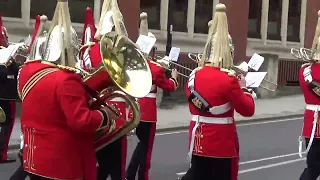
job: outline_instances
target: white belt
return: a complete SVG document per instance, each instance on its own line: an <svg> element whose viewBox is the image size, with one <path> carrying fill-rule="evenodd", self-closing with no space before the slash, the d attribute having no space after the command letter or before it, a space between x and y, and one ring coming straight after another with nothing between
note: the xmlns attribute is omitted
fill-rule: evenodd
<svg viewBox="0 0 320 180"><path fill-rule="evenodd" d="M200 123L217 124L232 124L233 122L233 118L231 117L224 117L220 118L216 117L207 117L196 115L192 115L192 116L191 120L196 122L195 126L193 127L192 132L190 146L188 156L189 161L191 161L192 154L194 147L195 135L196 131L200 124Z"/></svg>
<svg viewBox="0 0 320 180"><path fill-rule="evenodd" d="M158 94L154 93L150 93L148 94L144 97L151 98L156 98L156 95Z"/></svg>
<svg viewBox="0 0 320 180"><path fill-rule="evenodd" d="M231 105L229 102L218 106L214 106L209 109L209 111L210 113L215 115L220 114L222 114L229 111L231 109Z"/></svg>
<svg viewBox="0 0 320 180"><path fill-rule="evenodd" d="M119 97L116 97L110 100L112 102L126 102L124 99Z"/></svg>
<svg viewBox="0 0 320 180"><path fill-rule="evenodd" d="M314 117L312 130L310 140L305 151L302 152L302 147L304 138L301 136L303 135L299 136L299 155L302 159L302 154L306 153L310 150L312 143L313 142L316 130L316 128L318 120L319 115L318 114L320 110L320 105L315 105L307 104L306 109L309 110L314 111ZM303 132L303 127L302 130Z"/></svg>

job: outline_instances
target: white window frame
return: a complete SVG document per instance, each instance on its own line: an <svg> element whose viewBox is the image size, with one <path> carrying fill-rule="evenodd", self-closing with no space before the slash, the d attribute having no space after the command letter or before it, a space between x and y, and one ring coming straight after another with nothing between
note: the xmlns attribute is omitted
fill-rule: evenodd
<svg viewBox="0 0 320 180"><path fill-rule="evenodd" d="M281 28L281 44L286 47L289 43L287 41L288 17L289 7L290 0L282 0L282 7ZM264 45L266 45L268 41L267 38L268 21L269 7L269 0L262 0L262 5L261 26L261 39ZM304 46L305 37L306 15L307 4L307 0L301 0L301 8L299 36L300 42L299 42L302 47Z"/></svg>

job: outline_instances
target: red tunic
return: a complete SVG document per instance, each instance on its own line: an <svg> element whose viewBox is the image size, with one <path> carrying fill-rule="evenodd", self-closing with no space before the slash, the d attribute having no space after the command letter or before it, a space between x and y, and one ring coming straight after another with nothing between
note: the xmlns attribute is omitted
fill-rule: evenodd
<svg viewBox="0 0 320 180"><path fill-rule="evenodd" d="M193 154L201 156L214 157L237 157L237 135L234 117L234 110L235 110L242 115L248 117L253 116L255 109L255 103L250 93L244 93L239 84L238 79L234 76L229 76L228 73L221 71L220 68L206 66L195 72L194 86L195 90L214 108L210 108L211 112L200 112L193 104L189 102L189 109L192 116L190 123L189 134L190 149L189 155ZM188 87L190 84L187 83L186 92L187 96L189 97L191 93ZM192 75L191 73L189 81L191 81ZM198 124L195 122L199 120Z"/></svg>
<svg viewBox="0 0 320 180"><path fill-rule="evenodd" d="M320 98L313 93L309 88L309 84L305 82L304 76L303 73L305 69L308 66L303 66L300 70L299 75L299 79L301 88L303 92L306 104L309 105L320 105ZM304 115L304 123L303 127L302 136L307 137L311 137L312 127L313 127L314 115L314 111L307 109L306 108ZM316 82L320 83L320 64L312 64L311 69L311 73L312 77ZM319 122L318 120L318 126L315 133L315 137L318 138L320 137L320 133Z"/></svg>
<svg viewBox="0 0 320 180"><path fill-rule="evenodd" d="M145 97L141 98L140 97L138 101L140 106L141 117L141 121L146 122L157 122L157 107L156 102L157 86L165 91L167 91L172 92L176 90L177 86L178 86L177 81L172 78L167 78L163 67L160 65L150 60L147 60L148 64L150 68L152 75L152 87L150 93ZM131 111L129 115L130 117L131 115Z"/></svg>
<svg viewBox="0 0 320 180"><path fill-rule="evenodd" d="M103 116L101 112L90 110L88 106L89 99L82 83L80 76L65 70L59 70L47 75L38 81L23 100L22 105L21 123L23 128L24 138L24 143L23 156L24 162L23 166L26 171L37 175L54 179L66 179L73 180L77 179L96 180L96 161L94 145L94 132L102 126ZM27 81L36 73L52 66L38 62L28 62L21 68L18 89L21 92Z"/></svg>

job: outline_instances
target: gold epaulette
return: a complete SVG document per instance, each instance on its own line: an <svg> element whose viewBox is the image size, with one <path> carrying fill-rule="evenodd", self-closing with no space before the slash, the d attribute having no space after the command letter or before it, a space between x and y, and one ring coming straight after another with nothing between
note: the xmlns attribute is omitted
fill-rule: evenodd
<svg viewBox="0 0 320 180"><path fill-rule="evenodd" d="M0 45L0 49L5 49L7 47L1 46Z"/></svg>
<svg viewBox="0 0 320 180"><path fill-rule="evenodd" d="M229 76L235 76L236 75L236 71L235 71L231 69L220 68L220 71L227 73L228 73Z"/></svg>

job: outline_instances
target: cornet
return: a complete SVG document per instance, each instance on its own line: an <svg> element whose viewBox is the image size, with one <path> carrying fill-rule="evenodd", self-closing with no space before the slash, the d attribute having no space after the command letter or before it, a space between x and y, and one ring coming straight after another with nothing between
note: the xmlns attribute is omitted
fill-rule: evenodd
<svg viewBox="0 0 320 180"><path fill-rule="evenodd" d="M241 63L237 66L234 66L233 69L238 75L237 74L238 79L239 79L241 74L245 76L248 72L250 68L248 64L245 61ZM272 85L275 88L268 88L261 85L258 87L265 89L269 91L275 91L277 87L277 84L274 83L264 78L263 81L264 82L265 82Z"/></svg>

